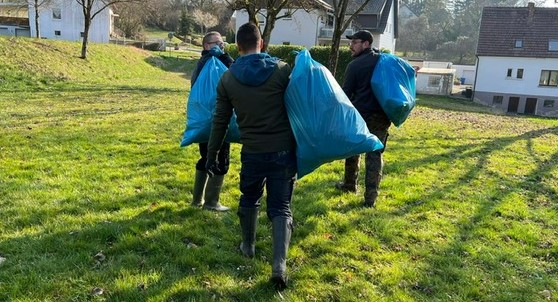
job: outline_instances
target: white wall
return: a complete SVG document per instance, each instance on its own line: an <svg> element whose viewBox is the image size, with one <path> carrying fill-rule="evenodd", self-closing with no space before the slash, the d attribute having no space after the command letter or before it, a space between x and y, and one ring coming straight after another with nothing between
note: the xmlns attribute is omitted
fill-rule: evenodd
<svg viewBox="0 0 558 302"><path fill-rule="evenodd" d="M313 11L308 13L300 8L293 13L292 19L280 19L276 21L275 26L271 34L270 40L269 44L280 45L287 41L291 45L301 45L310 48L317 44L317 40L319 28L322 26L319 16L319 11ZM248 22L248 15L246 10L236 11L236 32L240 26ZM279 15L283 14L285 10L283 10ZM261 29L263 32L263 23Z"/></svg>
<svg viewBox="0 0 558 302"><path fill-rule="evenodd" d="M475 80L476 66L474 65L452 65L452 69L456 70L456 79L465 78L465 83L463 84L469 85L473 85Z"/></svg>
<svg viewBox="0 0 558 302"><path fill-rule="evenodd" d="M48 6L40 7L39 22L41 37L51 39L74 41L81 41L81 34L84 30L84 19L81 6L74 0L55 0ZM107 43L109 42L111 22L110 13L110 9L106 8L95 17L92 22L89 33L89 41L94 42ZM29 12L29 19L31 30L31 35L36 37L35 18L35 11L30 1ZM58 8L61 13L61 19L53 19L53 11ZM98 8L102 2L96 1ZM60 35L55 35L55 31L60 31ZM98 11L95 8L93 12Z"/></svg>
<svg viewBox="0 0 558 302"><path fill-rule="evenodd" d="M19 26L7 25L1 25L0 28L0 36L7 36L30 37L30 33L28 28L24 28Z"/></svg>
<svg viewBox="0 0 558 302"><path fill-rule="evenodd" d="M504 92L512 94L548 95L554 93L558 94L558 88L546 87L538 87L541 73L541 70L558 70L558 59L528 58L520 58L516 57L512 58L500 57L479 57L477 66L478 68L475 91L496 92ZM523 75L523 79L517 79L516 76L518 67L524 69ZM507 77L507 72L508 68L513 68L512 77Z"/></svg>
<svg viewBox="0 0 558 302"><path fill-rule="evenodd" d="M373 46L379 48L383 48L388 49L393 53L395 52L395 48L394 27L394 5L397 5L395 0L392 4L385 30L383 34L380 34L379 45L374 40ZM376 37L373 38L376 40Z"/></svg>

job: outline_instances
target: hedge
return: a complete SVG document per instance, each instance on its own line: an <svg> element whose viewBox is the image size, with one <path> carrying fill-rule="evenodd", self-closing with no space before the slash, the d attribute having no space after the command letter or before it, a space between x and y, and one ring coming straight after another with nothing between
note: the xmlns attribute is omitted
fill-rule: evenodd
<svg viewBox="0 0 558 302"><path fill-rule="evenodd" d="M289 65L294 66L294 61L296 56L296 52L306 48L302 46L290 45L268 45L268 52L271 56L279 58L288 63ZM342 83L346 66L352 59L350 51L348 47L341 47L339 51L339 56L336 75L335 76L339 83ZM315 46L310 49L310 53L313 59L328 67L330 48L329 46ZM228 44L226 50L235 60L239 55L238 50L235 44Z"/></svg>

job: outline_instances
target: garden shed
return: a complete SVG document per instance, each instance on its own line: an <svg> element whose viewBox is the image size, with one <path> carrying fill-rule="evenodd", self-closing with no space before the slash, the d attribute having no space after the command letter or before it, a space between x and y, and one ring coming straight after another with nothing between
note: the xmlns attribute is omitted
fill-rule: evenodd
<svg viewBox="0 0 558 302"><path fill-rule="evenodd" d="M416 87L417 93L421 94L442 95L450 95L453 88L453 84L455 69L429 68L422 68L417 71Z"/></svg>

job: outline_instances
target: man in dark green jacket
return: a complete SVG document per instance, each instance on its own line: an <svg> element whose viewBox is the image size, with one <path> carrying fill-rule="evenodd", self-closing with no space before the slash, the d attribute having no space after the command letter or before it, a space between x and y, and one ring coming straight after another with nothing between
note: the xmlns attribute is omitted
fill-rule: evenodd
<svg viewBox="0 0 558 302"><path fill-rule="evenodd" d="M272 222L273 259L271 281L280 291L287 286L286 258L292 230L292 214L290 208L297 170L295 149L296 145L284 102L284 95L288 84L291 70L289 65L260 51L263 46L263 42L258 26L247 22L238 29L236 40L240 56L223 75L217 87L217 101L208 148L208 161L206 166L209 172L218 171L217 154L226 134L234 108L240 132L240 140L242 145L241 158L240 189L242 194L240 198L238 213L242 232L241 252L247 257L253 257L255 252L256 227L260 202L265 187L267 191L267 216Z"/></svg>

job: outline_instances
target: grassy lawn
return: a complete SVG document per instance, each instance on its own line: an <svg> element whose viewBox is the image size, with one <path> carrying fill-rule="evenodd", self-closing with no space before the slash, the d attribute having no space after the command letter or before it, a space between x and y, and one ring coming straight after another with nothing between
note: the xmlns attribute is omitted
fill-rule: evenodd
<svg viewBox="0 0 558 302"><path fill-rule="evenodd" d="M362 195L337 192L332 186L343 174L343 161L327 164L298 182L293 203L295 225L288 262L292 287L279 294L266 283L271 271L271 228L264 211L260 213L255 259L245 259L237 251L241 232L235 212L239 195L239 146L233 144L231 166L222 194L222 204L233 207L230 213L213 213L189 206L198 147L178 148L185 122L185 102L189 88L189 77L198 54L167 57L121 46L91 44L88 61L78 59L80 44L28 39L0 39L0 301L549 301L558 300L558 119L494 115L487 109L462 100L420 96L417 107L403 127L391 129L381 194L376 209L361 208Z"/></svg>

